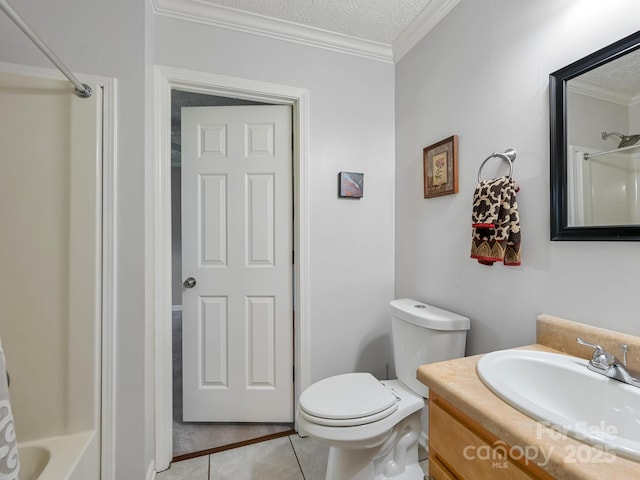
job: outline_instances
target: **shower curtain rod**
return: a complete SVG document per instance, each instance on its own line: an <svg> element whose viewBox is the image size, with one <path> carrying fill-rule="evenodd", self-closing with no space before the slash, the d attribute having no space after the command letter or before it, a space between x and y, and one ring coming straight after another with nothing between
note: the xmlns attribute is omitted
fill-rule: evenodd
<svg viewBox="0 0 640 480"><path fill-rule="evenodd" d="M92 96L92 90L88 85L80 83L76 77L72 73L58 58L54 53L35 33L10 5L6 0L0 0L0 7L4 12L46 56L75 87L75 94L82 98L87 98Z"/></svg>
<svg viewBox="0 0 640 480"><path fill-rule="evenodd" d="M640 148L640 144L636 145L631 145L626 147L618 148L613 149L596 153L583 153L583 158L585 161L590 159L609 154L613 153L620 152L637 148Z"/></svg>

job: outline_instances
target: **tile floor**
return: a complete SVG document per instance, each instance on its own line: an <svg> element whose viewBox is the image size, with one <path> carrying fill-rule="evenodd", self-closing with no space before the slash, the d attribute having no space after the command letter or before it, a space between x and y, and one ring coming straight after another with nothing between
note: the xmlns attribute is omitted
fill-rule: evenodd
<svg viewBox="0 0 640 480"><path fill-rule="evenodd" d="M157 475L156 480L325 480L326 466L329 447L309 437L302 438L295 434L292 435L192 459L173 463L170 469ZM421 449L421 465L426 474L427 464L425 451Z"/></svg>

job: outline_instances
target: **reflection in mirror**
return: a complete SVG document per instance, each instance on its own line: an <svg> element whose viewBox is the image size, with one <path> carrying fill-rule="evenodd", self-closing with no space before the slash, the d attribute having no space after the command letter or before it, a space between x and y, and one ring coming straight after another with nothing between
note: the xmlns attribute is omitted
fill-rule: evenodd
<svg viewBox="0 0 640 480"><path fill-rule="evenodd" d="M568 226L613 225L627 225L640 224L640 182L640 134L632 132L640 132L640 49L569 80L567 88L568 164Z"/></svg>
<svg viewBox="0 0 640 480"><path fill-rule="evenodd" d="M551 240L640 240L640 32L636 33L550 75L551 134Z"/></svg>

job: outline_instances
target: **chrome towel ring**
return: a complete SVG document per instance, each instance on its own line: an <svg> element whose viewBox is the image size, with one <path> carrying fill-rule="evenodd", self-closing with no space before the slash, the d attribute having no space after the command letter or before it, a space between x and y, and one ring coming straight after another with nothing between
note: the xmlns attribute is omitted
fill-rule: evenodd
<svg viewBox="0 0 640 480"><path fill-rule="evenodd" d="M478 172L478 183L482 182L481 181L481 173L482 169L488 160L495 157L500 158L507 162L509 166L509 178L512 178L513 168L513 163L515 160L517 154L516 150L512 149L508 149L503 153L498 153L494 152L485 159L480 166Z"/></svg>

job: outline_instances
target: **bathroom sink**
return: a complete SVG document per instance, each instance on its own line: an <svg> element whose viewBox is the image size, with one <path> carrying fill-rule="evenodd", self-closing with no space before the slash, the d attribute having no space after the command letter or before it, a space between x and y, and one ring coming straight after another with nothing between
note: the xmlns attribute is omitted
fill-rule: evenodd
<svg viewBox="0 0 640 480"><path fill-rule="evenodd" d="M477 365L477 374L484 384L504 401L525 414L556 431L548 433L550 439L559 432L589 444L599 446L604 453L603 459L614 458L616 454L640 462L640 388L625 384L588 370L586 360L571 356L530 350L503 350L487 354L480 359ZM579 452L573 452L576 459Z"/></svg>

